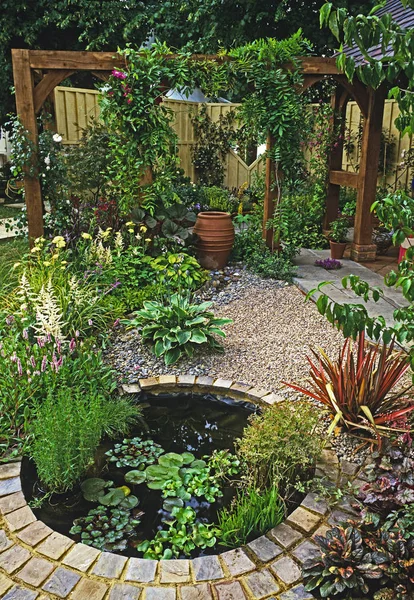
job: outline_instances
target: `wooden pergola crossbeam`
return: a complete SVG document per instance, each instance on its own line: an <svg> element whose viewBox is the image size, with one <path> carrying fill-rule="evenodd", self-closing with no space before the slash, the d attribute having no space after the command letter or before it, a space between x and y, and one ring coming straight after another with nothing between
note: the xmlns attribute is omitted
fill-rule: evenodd
<svg viewBox="0 0 414 600"><path fill-rule="evenodd" d="M379 154L379 140L384 97L382 93L369 90L359 82L350 83L343 73L339 72L334 58L316 57L300 57L303 80L302 91L327 77L332 77L343 90L336 95L336 108L343 114L349 96L353 97L360 108L366 123L363 136L363 144L359 174L341 172L342 145L332 151L327 202L327 215L335 218L339 196L339 186L348 185L358 190L355 238L357 245L353 244L353 258L359 261L371 256L376 247L371 244L371 223L369 210L375 196L376 172ZM36 117L48 96L61 81L77 71L89 71L106 80L113 69L122 69L127 67L126 59L118 54L108 52L20 50L12 49L12 56L16 98L16 111L36 148L38 135ZM32 243L34 239L43 235L43 209L40 183L38 177L33 177L26 173L24 182L29 234L29 239ZM274 186L276 166L269 157L266 162L266 185L264 215L264 237L271 246L273 233L265 228L266 221L273 216L275 193ZM214 60L220 62L231 60L228 56L204 55L195 54L191 58L197 61ZM273 142L269 134L267 144L269 150L272 146ZM35 85L34 73L41 77L40 81Z"/></svg>

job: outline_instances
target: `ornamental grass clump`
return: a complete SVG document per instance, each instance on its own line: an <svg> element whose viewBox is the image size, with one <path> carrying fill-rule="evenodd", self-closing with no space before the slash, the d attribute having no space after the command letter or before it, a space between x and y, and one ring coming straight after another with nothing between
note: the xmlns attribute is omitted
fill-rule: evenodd
<svg viewBox="0 0 414 600"><path fill-rule="evenodd" d="M414 410L413 400L405 396L408 389L392 392L409 368L409 364L404 353L394 351L393 339L388 347L386 344L369 345L365 343L365 334L361 332L355 345L348 337L345 342L336 361L330 359L321 348L318 353L312 349L316 362L307 357L310 367L310 390L298 384L284 383L290 387L323 404L335 416L330 428L331 432L339 423L349 428L361 428L378 434L390 431L389 423Z"/></svg>

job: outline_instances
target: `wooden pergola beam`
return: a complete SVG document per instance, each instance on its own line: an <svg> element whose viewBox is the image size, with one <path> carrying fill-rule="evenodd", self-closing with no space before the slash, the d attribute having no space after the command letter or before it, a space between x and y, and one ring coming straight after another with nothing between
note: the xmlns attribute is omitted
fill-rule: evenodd
<svg viewBox="0 0 414 600"><path fill-rule="evenodd" d="M336 185L349 187L356 188L358 187L358 180L359 176L358 173L349 172L342 170L331 170L329 174L329 182Z"/></svg>

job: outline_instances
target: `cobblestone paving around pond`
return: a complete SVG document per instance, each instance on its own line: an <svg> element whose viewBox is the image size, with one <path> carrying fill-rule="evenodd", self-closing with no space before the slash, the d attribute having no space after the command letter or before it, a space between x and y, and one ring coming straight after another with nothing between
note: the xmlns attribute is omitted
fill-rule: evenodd
<svg viewBox="0 0 414 600"><path fill-rule="evenodd" d="M23 496L20 478L20 461L0 465L0 597L4 600L39 600L67 598L71 600L309 600L314 596L304 590L301 580L301 564L319 552L312 538L316 534L324 534L330 526L354 516L346 498L331 511L326 504L310 492L284 522L246 546L216 555L186 560L158 561L125 557L109 552L103 552L80 543L52 530L36 518ZM220 378L166 375L142 380L137 384L123 387L126 393L149 391L153 393L192 391L199 393L213 392L264 405L273 404L281 400L277 395L245 384ZM347 461L339 462L333 450L325 449L315 473L337 483L352 480L356 485L364 482L358 478L360 467Z"/></svg>

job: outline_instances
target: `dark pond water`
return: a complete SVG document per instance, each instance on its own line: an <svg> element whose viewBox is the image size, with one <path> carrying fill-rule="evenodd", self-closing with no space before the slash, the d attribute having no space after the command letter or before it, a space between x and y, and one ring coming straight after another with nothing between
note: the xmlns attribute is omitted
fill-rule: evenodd
<svg viewBox="0 0 414 600"><path fill-rule="evenodd" d="M154 440L167 452L191 452L198 458L211 454L216 449L225 449L234 450L234 440L242 435L248 417L258 409L253 404L237 402L230 399L184 394L177 396L167 396L147 397L143 403L143 422L133 430L128 437L138 436ZM53 497L39 508L32 508L37 517L53 529L77 540L80 538L69 533L73 520L86 515L96 504L85 501L78 489L73 494L63 497ZM162 509L162 499L160 490L149 490L145 484L135 485L128 484L132 493L138 497L140 502L137 510L144 512L141 523L138 527L136 537L131 538L129 547L120 554L131 556L140 556L134 545L145 539L152 539L157 531L162 525L161 519L168 515ZM107 463L105 453L109 449L119 440L105 440L98 450L96 461L88 476L112 480L116 487L125 485L124 475L134 467L119 468L113 463ZM197 511L198 518L203 522L216 522L217 512L221 507L230 503L233 491L230 484L223 489L224 496L212 504L194 497L187 503ZM25 459L22 466L23 490L28 501L35 499L39 495L36 469L31 461Z"/></svg>

